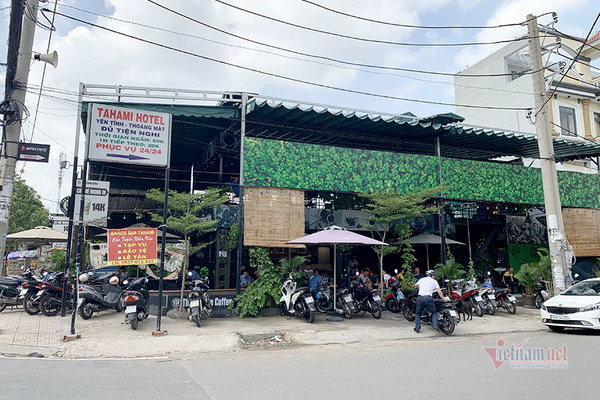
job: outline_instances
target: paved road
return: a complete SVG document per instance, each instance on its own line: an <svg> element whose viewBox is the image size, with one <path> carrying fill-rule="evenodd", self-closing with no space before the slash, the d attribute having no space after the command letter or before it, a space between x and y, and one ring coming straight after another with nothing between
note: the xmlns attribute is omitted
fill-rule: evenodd
<svg viewBox="0 0 600 400"><path fill-rule="evenodd" d="M303 346L265 350L249 350L219 353L206 353L190 359L162 358L137 360L0 359L1 386L0 399L29 398L101 399L120 398L128 399L169 398L222 399L312 399L427 398L432 397L450 399L517 398L522 399L597 398L596 379L600 354L600 333L578 332L559 334L543 331L452 337L425 337L367 344L337 344L318 346ZM484 347L497 354L499 339L502 351L521 344L522 354L539 348L546 353L548 348L566 351L566 363L543 363L547 367L533 369L515 368L522 359L514 356L496 368Z"/></svg>

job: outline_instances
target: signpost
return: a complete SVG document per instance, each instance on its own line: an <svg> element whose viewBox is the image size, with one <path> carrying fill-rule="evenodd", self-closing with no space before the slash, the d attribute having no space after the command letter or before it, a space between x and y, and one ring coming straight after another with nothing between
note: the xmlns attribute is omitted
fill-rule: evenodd
<svg viewBox="0 0 600 400"><path fill-rule="evenodd" d="M85 204L83 210L83 221L97 226L106 227L107 222L109 194L110 182L106 181L100 181L86 180L85 198L84 200ZM78 178L75 200L75 215L79 215L80 210L82 180Z"/></svg>
<svg viewBox="0 0 600 400"><path fill-rule="evenodd" d="M18 153L17 159L20 161L25 161L42 162L47 163L49 160L50 145L44 144L27 143L19 142Z"/></svg>
<svg viewBox="0 0 600 400"><path fill-rule="evenodd" d="M143 228L141 229L108 229L108 266L118 266L148 264L157 264L157 228Z"/></svg>

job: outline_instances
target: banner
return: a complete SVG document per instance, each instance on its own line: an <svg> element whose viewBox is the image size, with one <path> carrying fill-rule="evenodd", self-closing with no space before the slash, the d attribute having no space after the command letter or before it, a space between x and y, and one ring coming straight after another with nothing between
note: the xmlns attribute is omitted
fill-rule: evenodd
<svg viewBox="0 0 600 400"><path fill-rule="evenodd" d="M108 229L108 266L116 266L148 264L157 264L157 232L156 228L144 228L140 229Z"/></svg>

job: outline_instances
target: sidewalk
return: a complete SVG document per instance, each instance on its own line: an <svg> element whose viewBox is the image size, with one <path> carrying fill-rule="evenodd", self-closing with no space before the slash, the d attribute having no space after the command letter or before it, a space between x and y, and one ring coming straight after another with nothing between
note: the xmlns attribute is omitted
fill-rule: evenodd
<svg viewBox="0 0 600 400"><path fill-rule="evenodd" d="M404 339L415 339L435 337L444 337L425 324L420 334L413 332L414 323L406 321L401 315L385 311L381 319L377 321L368 314L337 322L326 321L326 314L318 314L315 323L310 324L300 319L281 316L250 318L214 318L204 321L200 329L187 320L177 320L166 317L161 318L161 329L169 333L161 336L152 336L151 332L156 329L156 317L152 316L139 324L138 330L134 331L122 322L125 315L110 311L95 314L90 320L76 319L76 333L82 337L74 341L64 342L63 337L70 334L71 317L46 317L42 315L30 316L20 309L12 310L8 309L0 313L0 356L26 356L32 353L38 353L46 357L91 358L190 357L199 353L233 351L260 348L358 343L391 342ZM452 336L467 336L498 333L503 334L521 331L535 331L543 329L539 315L539 311L518 307L516 315L510 315L502 309L493 316L475 317L459 324Z"/></svg>

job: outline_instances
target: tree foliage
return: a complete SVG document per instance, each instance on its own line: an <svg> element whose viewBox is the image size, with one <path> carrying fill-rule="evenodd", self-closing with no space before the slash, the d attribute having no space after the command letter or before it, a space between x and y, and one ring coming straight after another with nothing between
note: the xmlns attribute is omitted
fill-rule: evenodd
<svg viewBox="0 0 600 400"><path fill-rule="evenodd" d="M183 307L184 274L189 264L189 257L211 243L203 243L192 247L190 241L192 235L197 235L199 236L214 230L218 220L209 218L213 208L219 206L227 201L228 197L221 189L215 188L209 188L199 193L178 192L171 189L168 194L167 227L183 235L184 239L184 261L181 268L182 283L180 299L180 307ZM157 202L157 203L164 206L164 192L158 189L154 188L147 191L146 197ZM163 216L158 213L148 212L154 222L163 223Z"/></svg>
<svg viewBox="0 0 600 400"><path fill-rule="evenodd" d="M44 206L40 197L34 189L27 185L22 178L16 177L14 183L11 201L10 215L8 225L8 234L30 229L38 226L47 226L49 221L49 212Z"/></svg>
<svg viewBox="0 0 600 400"><path fill-rule="evenodd" d="M437 211L437 208L427 208L424 203L434 195L440 193L445 187L436 187L406 194L400 194L392 192L376 192L361 194L368 200L367 209L373 216L370 220L370 230L377 235L379 240L384 242L388 239L387 234L393 227L397 236L398 245L392 246L376 247L375 250L379 256L381 280L383 281L383 256L396 252L400 252L403 263L402 267L409 272L415 260L414 250L408 240L411 233L409 223L412 219Z"/></svg>

